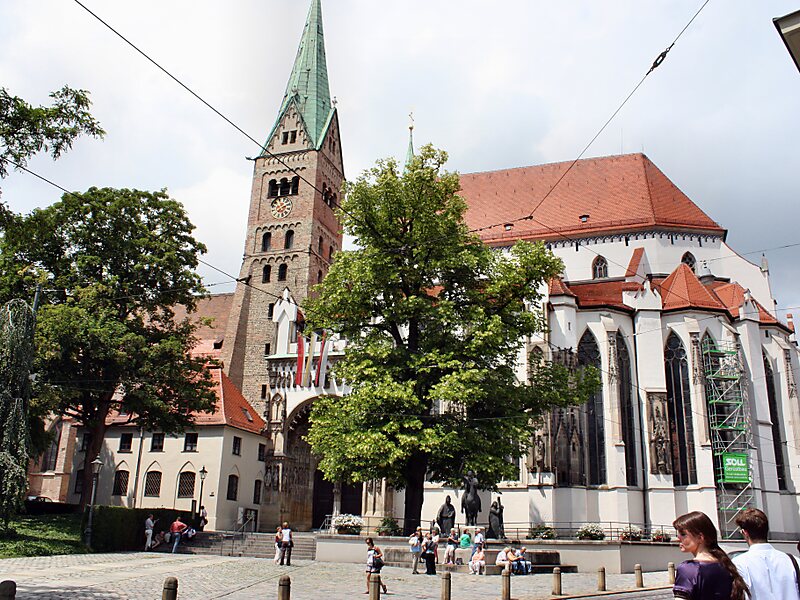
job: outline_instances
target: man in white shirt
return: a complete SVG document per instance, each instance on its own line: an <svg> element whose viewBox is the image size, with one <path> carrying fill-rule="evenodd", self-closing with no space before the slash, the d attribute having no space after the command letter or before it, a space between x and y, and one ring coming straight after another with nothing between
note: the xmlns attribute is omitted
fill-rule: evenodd
<svg viewBox="0 0 800 600"><path fill-rule="evenodd" d="M479 546L483 546L484 542L485 542L485 538L482 527L476 527L476 533L473 539L472 551L471 556L475 556L474 555L478 547Z"/></svg>
<svg viewBox="0 0 800 600"><path fill-rule="evenodd" d="M152 545L152 540L154 527L156 522L153 517L153 514L149 514L145 522L145 532L146 538L145 551L151 550L150 549Z"/></svg>
<svg viewBox="0 0 800 600"><path fill-rule="evenodd" d="M747 552L736 557L732 560L750 589L750 600L800 600L798 584L798 566L795 558L776 549L767 542L769 526L767 516L761 510L749 508L740 512L736 519L736 523L740 528L749 547Z"/></svg>

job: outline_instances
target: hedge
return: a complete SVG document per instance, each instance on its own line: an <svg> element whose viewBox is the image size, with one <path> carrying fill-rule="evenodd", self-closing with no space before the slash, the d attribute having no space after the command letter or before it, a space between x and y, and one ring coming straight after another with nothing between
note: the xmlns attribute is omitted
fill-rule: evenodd
<svg viewBox="0 0 800 600"><path fill-rule="evenodd" d="M149 514L153 514L156 521L154 533L161 531L168 531L171 524L179 514L185 524L195 526L191 512L162 508L153 509L143 508L132 508L109 506L95 506L93 517L92 548L95 552L107 552L137 550L143 549L145 542L144 524ZM83 515L82 529L85 530L88 520L88 506Z"/></svg>

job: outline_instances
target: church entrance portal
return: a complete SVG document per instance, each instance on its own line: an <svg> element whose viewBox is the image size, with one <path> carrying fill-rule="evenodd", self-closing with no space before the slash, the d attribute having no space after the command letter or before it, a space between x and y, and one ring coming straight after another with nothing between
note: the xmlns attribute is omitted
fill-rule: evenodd
<svg viewBox="0 0 800 600"><path fill-rule="evenodd" d="M324 523L326 516L332 514L333 510L334 490L334 484L324 479L321 471L316 470L314 474L313 495L313 505L312 528L318 530ZM362 484L353 485L347 484L341 484L341 513L360 515L362 510Z"/></svg>

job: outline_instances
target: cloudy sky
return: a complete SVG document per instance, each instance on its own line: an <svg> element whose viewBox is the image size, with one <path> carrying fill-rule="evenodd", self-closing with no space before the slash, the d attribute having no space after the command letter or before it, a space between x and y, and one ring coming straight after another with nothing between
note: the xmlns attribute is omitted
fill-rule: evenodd
<svg viewBox="0 0 800 600"><path fill-rule="evenodd" d="M703 0L661 1L425 0L322 0L331 91L338 99L346 173L351 179L379 157L406 153L408 113L414 111L416 144L431 142L451 153L450 169L466 172L572 160L701 5ZM729 231L728 242L742 254L767 249L775 295L782 309L800 306L800 248L772 248L799 242L797 200L800 189L800 77L772 23L772 18L797 10L797 0L712 0L670 53L585 156L644 151L683 191ZM233 274L240 266L252 166L245 158L258 152L256 147L69 0L4 0L0 5L0 85L34 103L47 103L47 93L66 84L91 91L94 113L108 133L104 141L82 139L57 163L38 157L28 166L69 189L84 190L91 186L165 188L186 206L209 250L206 260ZM139 0L135 2L82 0L91 8L258 140L266 136L276 116L308 9L308 0ZM22 213L58 200L59 192L26 174L13 172L2 184L3 200ZM208 283L224 282L226 277L205 269Z"/></svg>

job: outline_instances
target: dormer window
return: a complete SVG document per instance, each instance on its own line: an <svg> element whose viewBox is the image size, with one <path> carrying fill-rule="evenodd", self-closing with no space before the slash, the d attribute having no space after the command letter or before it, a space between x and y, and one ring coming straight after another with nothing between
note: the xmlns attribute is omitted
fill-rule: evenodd
<svg viewBox="0 0 800 600"><path fill-rule="evenodd" d="M282 134L282 145L285 145L295 143L297 139L297 130L290 131L284 131Z"/></svg>
<svg viewBox="0 0 800 600"><path fill-rule="evenodd" d="M579 219L581 223L587 223L589 219L590 216L588 214L584 214L579 216Z"/></svg>
<svg viewBox="0 0 800 600"><path fill-rule="evenodd" d="M694 272L696 272L696 259L691 252L686 252L683 256L681 260L682 263L687 265Z"/></svg>
<svg viewBox="0 0 800 600"><path fill-rule="evenodd" d="M597 279L608 278L608 264L606 259L602 256L598 256L594 260L592 264L592 278Z"/></svg>

